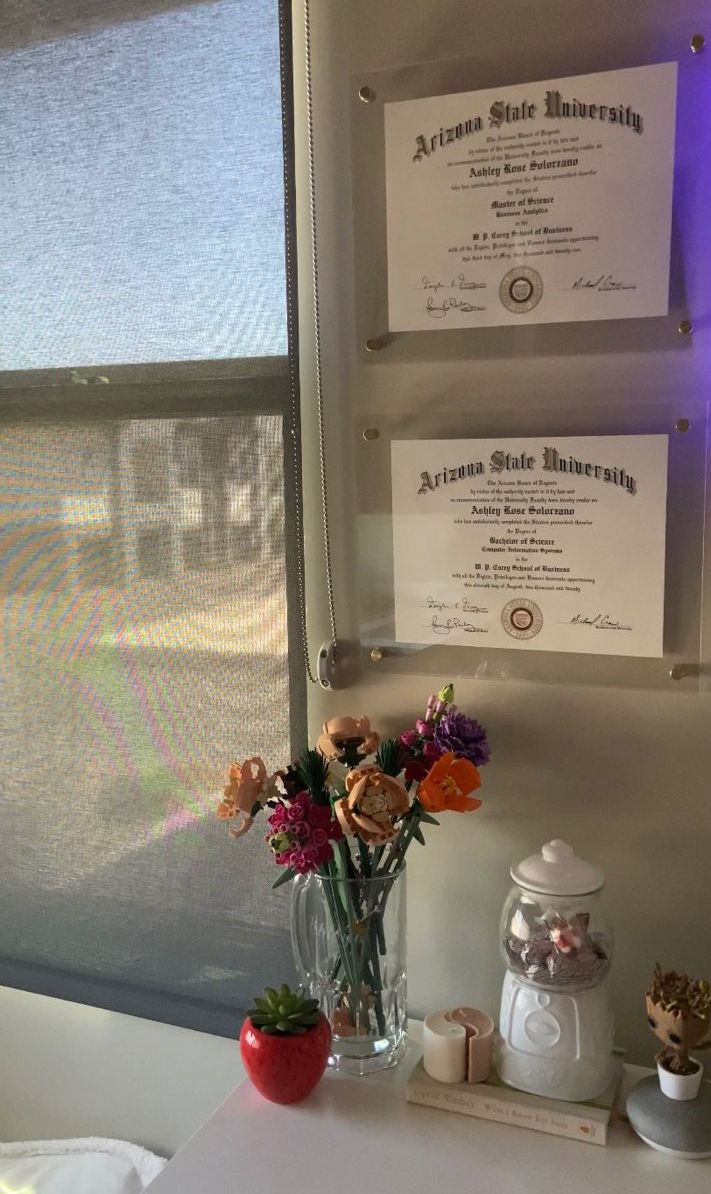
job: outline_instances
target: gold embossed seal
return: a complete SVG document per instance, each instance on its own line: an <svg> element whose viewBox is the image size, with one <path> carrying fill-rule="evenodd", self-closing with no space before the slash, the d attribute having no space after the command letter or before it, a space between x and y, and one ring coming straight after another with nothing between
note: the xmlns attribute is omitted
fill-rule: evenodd
<svg viewBox="0 0 711 1194"><path fill-rule="evenodd" d="M525 313L535 308L541 300L544 288L541 276L537 271L529 267L522 266L511 269L502 279L499 290L500 301L508 310L518 314Z"/></svg>
<svg viewBox="0 0 711 1194"><path fill-rule="evenodd" d="M505 605L502 611L501 620L504 630L512 637L520 640L531 639L539 633L543 625L543 617L542 612L538 605L530 599L521 597L512 600Z"/></svg>

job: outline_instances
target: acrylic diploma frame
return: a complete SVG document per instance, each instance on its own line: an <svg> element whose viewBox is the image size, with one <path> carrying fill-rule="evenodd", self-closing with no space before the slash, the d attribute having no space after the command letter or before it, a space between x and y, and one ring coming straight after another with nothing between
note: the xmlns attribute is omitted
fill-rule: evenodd
<svg viewBox="0 0 711 1194"><path fill-rule="evenodd" d="M395 670L449 672L480 677L661 688L699 687L701 672L706 419L697 419L686 431L660 414L653 420L648 409L643 433L506 436L501 405L491 419L499 434L441 440L434 427L432 438L408 441L399 433L391 444L382 433L376 442L364 442L362 454L377 462L373 475L363 475L371 508L359 516L361 558L369 558L368 585L360 588L361 639L366 652L382 653L377 666ZM554 463L586 467L593 473L571 481L566 473L551 474L542 465L552 454L568 445L584 445L595 460L595 450L653 449L649 466L659 465L656 505L647 524L634 508L635 495L626 486L642 483L637 476L617 471L617 480L604 480L605 464L598 465L570 451ZM461 466L452 468L448 509L430 513L416 503L432 496L429 491L415 492L409 515L402 498L412 446L417 488L436 483L436 472L421 481L417 453L438 461L466 457L469 464L484 465L481 475L458 477ZM528 479L538 469L543 489L536 480L523 479L518 469L489 473L504 459L520 463L523 455L508 450L523 443L530 450ZM595 482L616 500L605 514L597 507ZM468 447L484 448L481 461L468 461ZM378 512L376 495L381 494L386 511ZM501 494L483 501L476 494ZM649 634L636 635L646 622Z"/></svg>
<svg viewBox="0 0 711 1194"><path fill-rule="evenodd" d="M711 98L711 54L692 53L686 31L704 8L698 3L663 17L664 35L624 36L601 62L583 46L554 49L535 36L523 57L502 31L500 44L483 46L480 58L424 63L351 80L358 359L352 376L358 551L355 609L364 666L382 673L410 672L687 691L711 689L711 545L706 515L709 474L707 379L711 374L711 271L699 268L699 255L710 250L706 206L711 200L711 133L699 131L698 106ZM530 106L556 91L561 103L570 101L562 81L571 79L571 95L588 108L558 121L572 141L556 150L562 162L588 144L610 146L610 127L597 139L584 85L620 95L619 81L649 88L613 123L619 138L659 137L654 178L659 201L648 224L633 215L635 193L641 204L649 162L639 155L637 176L626 178L614 148L581 164L618 178L594 197L598 220L616 223L615 203L624 190L628 224L642 229L620 272L592 256L584 269L571 252L570 293L553 257L526 256L520 229L507 256L464 261L453 238L449 272L418 245L394 236L403 189L391 159L393 131L413 131L409 101L462 95L470 122L480 106L485 126L450 144L429 138L416 168L446 154L474 170L495 169L478 138L502 131L487 124L498 91L507 104L518 89ZM525 198L561 210L560 226L593 232L591 210L571 202L560 165ZM428 475L437 500L406 505L407 469ZM488 574L518 567L517 584L487 589L478 585L488 556ZM478 226L512 230L517 218L481 220L481 192L471 198ZM535 462L527 469L491 469L495 451ZM413 229L437 228L437 211L405 211ZM447 469L458 476L449 493L462 501L438 507ZM497 182L481 174L488 205L503 201ZM531 242L538 227L558 227L555 211L528 224ZM598 582L579 591L565 603L566 579ZM643 134L633 128L645 105L651 120ZM448 590L443 578L447 570L468 582ZM542 467L546 448L562 462L558 469ZM630 493L638 466L646 478L636 497ZM434 283L411 300L408 284ZM487 488L487 481L519 481L513 488ZM541 581L548 569L562 584L548 588ZM519 4L516 10L524 26L534 20ZM625 447L638 463L625 470ZM411 279L402 273L409 260L416 261ZM519 134L522 119L503 130ZM619 596L623 613L607 607ZM528 149L515 160L530 164Z"/></svg>

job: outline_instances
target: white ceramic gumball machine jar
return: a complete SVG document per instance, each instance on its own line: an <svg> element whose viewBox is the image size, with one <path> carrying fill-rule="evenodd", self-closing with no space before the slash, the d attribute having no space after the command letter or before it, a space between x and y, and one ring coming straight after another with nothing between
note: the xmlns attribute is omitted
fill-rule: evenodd
<svg viewBox="0 0 711 1194"><path fill-rule="evenodd" d="M497 1069L502 1080L518 1089L564 1100L581 1101L597 1098L608 1088L614 1073L613 1049L614 1026L606 979L612 954L612 933L599 902L605 876L599 868L578 858L568 844L557 839L510 869L514 884L505 903L501 923L501 947L507 970L502 993Z"/></svg>

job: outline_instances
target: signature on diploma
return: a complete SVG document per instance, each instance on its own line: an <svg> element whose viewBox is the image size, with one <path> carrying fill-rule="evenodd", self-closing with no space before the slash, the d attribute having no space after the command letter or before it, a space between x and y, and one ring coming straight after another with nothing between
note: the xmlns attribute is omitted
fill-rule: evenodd
<svg viewBox="0 0 711 1194"><path fill-rule="evenodd" d="M482 614L486 614L490 611L487 608L479 606L470 602L468 598L464 596L462 603L462 608L463 612Z"/></svg>
<svg viewBox="0 0 711 1194"><path fill-rule="evenodd" d="M590 616L580 613L576 613L570 620L569 624L573 625L589 627L595 629L627 631L632 631L632 626L620 622L614 619L609 614L602 612Z"/></svg>
<svg viewBox="0 0 711 1194"><path fill-rule="evenodd" d="M578 290L593 289L599 292L607 292L629 290L637 290L637 283L622 281L615 278L614 274L606 273L608 274L601 274L596 277L591 277L579 276L569 289Z"/></svg>
<svg viewBox="0 0 711 1194"><path fill-rule="evenodd" d="M464 620L458 617L447 617L445 621L440 621L439 616L435 613L432 619L431 626L432 632L441 636L448 636L452 631L459 630L469 633L488 633L487 628L476 626L472 623Z"/></svg>
<svg viewBox="0 0 711 1194"><path fill-rule="evenodd" d="M436 293L442 289L464 291L468 291L486 288L486 283L467 278L464 274L460 273L456 279L452 279L448 281L442 281L431 279L426 276L422 277L421 287L416 288Z"/></svg>
<svg viewBox="0 0 711 1194"><path fill-rule="evenodd" d="M477 311L485 311L486 307L473 304L466 300L454 296L443 298L440 303L435 302L431 296L427 298L426 311L431 318L440 319L444 319L450 310L457 310L461 312L466 313Z"/></svg>
<svg viewBox="0 0 711 1194"><path fill-rule="evenodd" d="M446 609L459 610L460 608L464 612L480 614L485 614L489 612L487 608L481 607L470 602L468 598L464 597L461 603L457 601L450 603L431 597L426 598L425 608L441 611Z"/></svg>

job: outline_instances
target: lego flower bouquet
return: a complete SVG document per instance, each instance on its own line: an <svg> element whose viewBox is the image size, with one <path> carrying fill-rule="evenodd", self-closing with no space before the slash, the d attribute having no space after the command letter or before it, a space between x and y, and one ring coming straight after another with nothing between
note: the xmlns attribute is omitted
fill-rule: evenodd
<svg viewBox="0 0 711 1194"><path fill-rule="evenodd" d="M426 828L440 824L434 814L474 812L482 803L474 794L481 785L480 768L489 761L490 752L484 728L456 708L452 685L429 697L424 716L397 738L382 741L367 717L337 717L327 721L314 749L306 750L297 762L271 775L257 756L232 766L217 815L229 821L231 836L242 837L263 813L265 842L278 869L275 886L292 881L292 940L301 982L319 1002L332 1027L332 1065L361 1073L395 1064L404 1048L406 1032L405 907L404 875L407 852L414 841L424 846Z"/></svg>

